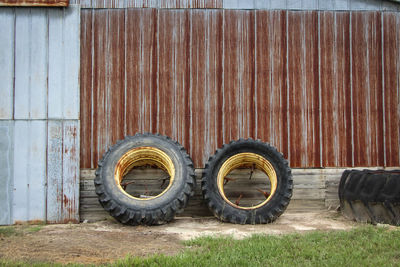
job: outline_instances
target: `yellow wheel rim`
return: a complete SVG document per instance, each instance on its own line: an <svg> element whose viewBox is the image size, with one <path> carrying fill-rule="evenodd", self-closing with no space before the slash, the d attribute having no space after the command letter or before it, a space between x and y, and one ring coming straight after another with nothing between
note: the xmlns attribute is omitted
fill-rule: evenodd
<svg viewBox="0 0 400 267"><path fill-rule="evenodd" d="M122 192L127 196L133 199L146 201L154 199L159 197L169 190L170 187L172 186L175 174L175 169L172 161L168 155L164 152L159 149L152 147L139 147L131 150L124 154L120 159L116 165L114 174L114 178L117 185ZM149 164L154 165L163 170L167 172L170 177L169 183L165 190L164 190L158 195L146 198L140 198L134 197L126 192L121 186L121 182L123 178L129 171L135 167L143 166Z"/></svg>
<svg viewBox="0 0 400 267"><path fill-rule="evenodd" d="M275 170L272 165L268 160L261 156L257 154L253 153L239 153L229 158L224 162L219 171L217 177L217 181L218 189L220 194L227 203L236 208L248 210L252 209L256 209L266 204L272 197L275 193L277 186L277 176ZM224 179L231 171L240 167L248 167L253 165L253 164L267 175L271 185L271 190L270 194L266 200L259 204L254 206L249 207L245 207L237 205L229 200L226 195L224 191Z"/></svg>

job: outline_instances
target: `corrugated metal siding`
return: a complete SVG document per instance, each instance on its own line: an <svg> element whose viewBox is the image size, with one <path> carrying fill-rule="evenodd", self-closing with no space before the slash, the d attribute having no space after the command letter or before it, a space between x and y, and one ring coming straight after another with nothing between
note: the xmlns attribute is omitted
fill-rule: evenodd
<svg viewBox="0 0 400 267"><path fill-rule="evenodd" d="M80 4L82 8L174 8L191 8L200 9L204 8L215 9L253 9L276 10L349 10L356 11L364 10L400 11L400 5L392 1L378 0L306 0L308 1L300 0L70 0L70 4Z"/></svg>
<svg viewBox="0 0 400 267"><path fill-rule="evenodd" d="M82 8L174 8L172 9L179 8L222 8L223 4L223 0L70 0L70 4L80 4Z"/></svg>
<svg viewBox="0 0 400 267"><path fill-rule="evenodd" d="M81 91L85 96L80 109L85 120L82 124L81 161L82 168L95 168L99 159L108 147L124 136L147 131L168 135L182 143L189 152L197 167L203 167L209 156L221 145L239 137L251 137L270 142L288 157L292 167L395 166L399 166L399 88L398 84L399 64L393 53L398 53L399 40L398 33L388 35L399 24L399 13L373 12L264 11L217 10L120 9L116 10L82 10L82 56Z"/></svg>
<svg viewBox="0 0 400 267"><path fill-rule="evenodd" d="M6 224L30 221L44 221L55 223L71 221L79 222L79 93L80 31L80 7L71 7L67 9L18 8L0 8L0 32L4 34L0 42L0 62L5 83L0 88L1 99L3 108L0 114L0 154L5 156L0 159L1 177L1 185L0 195L2 212L0 224Z"/></svg>
<svg viewBox="0 0 400 267"><path fill-rule="evenodd" d="M69 0L0 0L0 6L47 6L64 7L68 6L69 2Z"/></svg>

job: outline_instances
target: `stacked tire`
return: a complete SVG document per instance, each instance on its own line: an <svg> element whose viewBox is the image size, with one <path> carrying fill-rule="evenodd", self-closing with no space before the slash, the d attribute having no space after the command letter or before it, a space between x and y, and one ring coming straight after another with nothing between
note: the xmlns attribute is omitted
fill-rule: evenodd
<svg viewBox="0 0 400 267"><path fill-rule="evenodd" d="M400 225L400 171L365 170L346 170L343 174L339 186L339 190L340 208L343 215L348 218L359 222L370 223L374 224L381 223L396 225Z"/></svg>

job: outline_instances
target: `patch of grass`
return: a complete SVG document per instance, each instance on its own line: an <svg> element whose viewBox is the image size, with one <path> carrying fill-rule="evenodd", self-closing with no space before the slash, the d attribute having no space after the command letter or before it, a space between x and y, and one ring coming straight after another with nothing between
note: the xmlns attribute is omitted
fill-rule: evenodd
<svg viewBox="0 0 400 267"><path fill-rule="evenodd" d="M1 226L0 229L0 237L7 237L15 235L16 235L20 234L16 230L14 226Z"/></svg>
<svg viewBox="0 0 400 267"><path fill-rule="evenodd" d="M305 234L294 234L279 236L272 236L256 235L243 240L235 240L231 238L217 238L205 237L186 242L185 243L189 248L184 252L174 256L159 255L148 258L128 257L117 262L112 265L119 266L245 266L352 266L400 266L400 229L393 230L383 227L364 226L350 231L320 232L313 232Z"/></svg>
<svg viewBox="0 0 400 267"><path fill-rule="evenodd" d="M26 229L26 231L30 233L34 233L40 231L43 227L43 225L35 225L37 226L33 226Z"/></svg>

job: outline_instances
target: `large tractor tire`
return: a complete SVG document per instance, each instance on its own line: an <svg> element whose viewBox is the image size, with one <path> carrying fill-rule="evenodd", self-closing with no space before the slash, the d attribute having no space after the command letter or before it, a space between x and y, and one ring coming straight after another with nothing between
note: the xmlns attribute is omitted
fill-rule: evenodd
<svg viewBox="0 0 400 267"><path fill-rule="evenodd" d="M285 211L291 199L293 184L291 172L288 163L278 151L272 146L257 140L249 139L239 139L223 146L216 151L214 155L210 157L205 167L202 179L202 188L203 196L209 208L217 218L223 221L238 224L261 224L273 222ZM228 177L236 170L247 169L251 167L249 181L255 169L266 175L264 179L269 180L268 185L261 189L253 190L253 196L258 190L261 197L256 203L242 204L242 198L246 197L247 192L242 194L242 184L239 184L233 192L239 190L236 196L236 201L231 198L227 193L227 184L233 184L235 179Z"/></svg>
<svg viewBox="0 0 400 267"><path fill-rule="evenodd" d="M376 224L381 223L396 225L400 225L400 171L364 170L346 170L342 175L339 187L340 210L345 217L359 222Z"/></svg>
<svg viewBox="0 0 400 267"><path fill-rule="evenodd" d="M192 161L182 146L177 142L173 141L168 137L146 133L127 137L123 140L119 141L106 152L98 164L98 168L96 171L95 186L99 201L104 208L108 212L121 223L133 225L154 225L167 223L173 219L176 213L182 211L186 206L191 195L193 194L195 183L194 169ZM132 170L142 166L152 166L165 172L167 177L164 181L168 179L170 183L166 183L165 189L155 195L146 196L129 194L125 189L127 184L120 184L125 176Z"/></svg>

